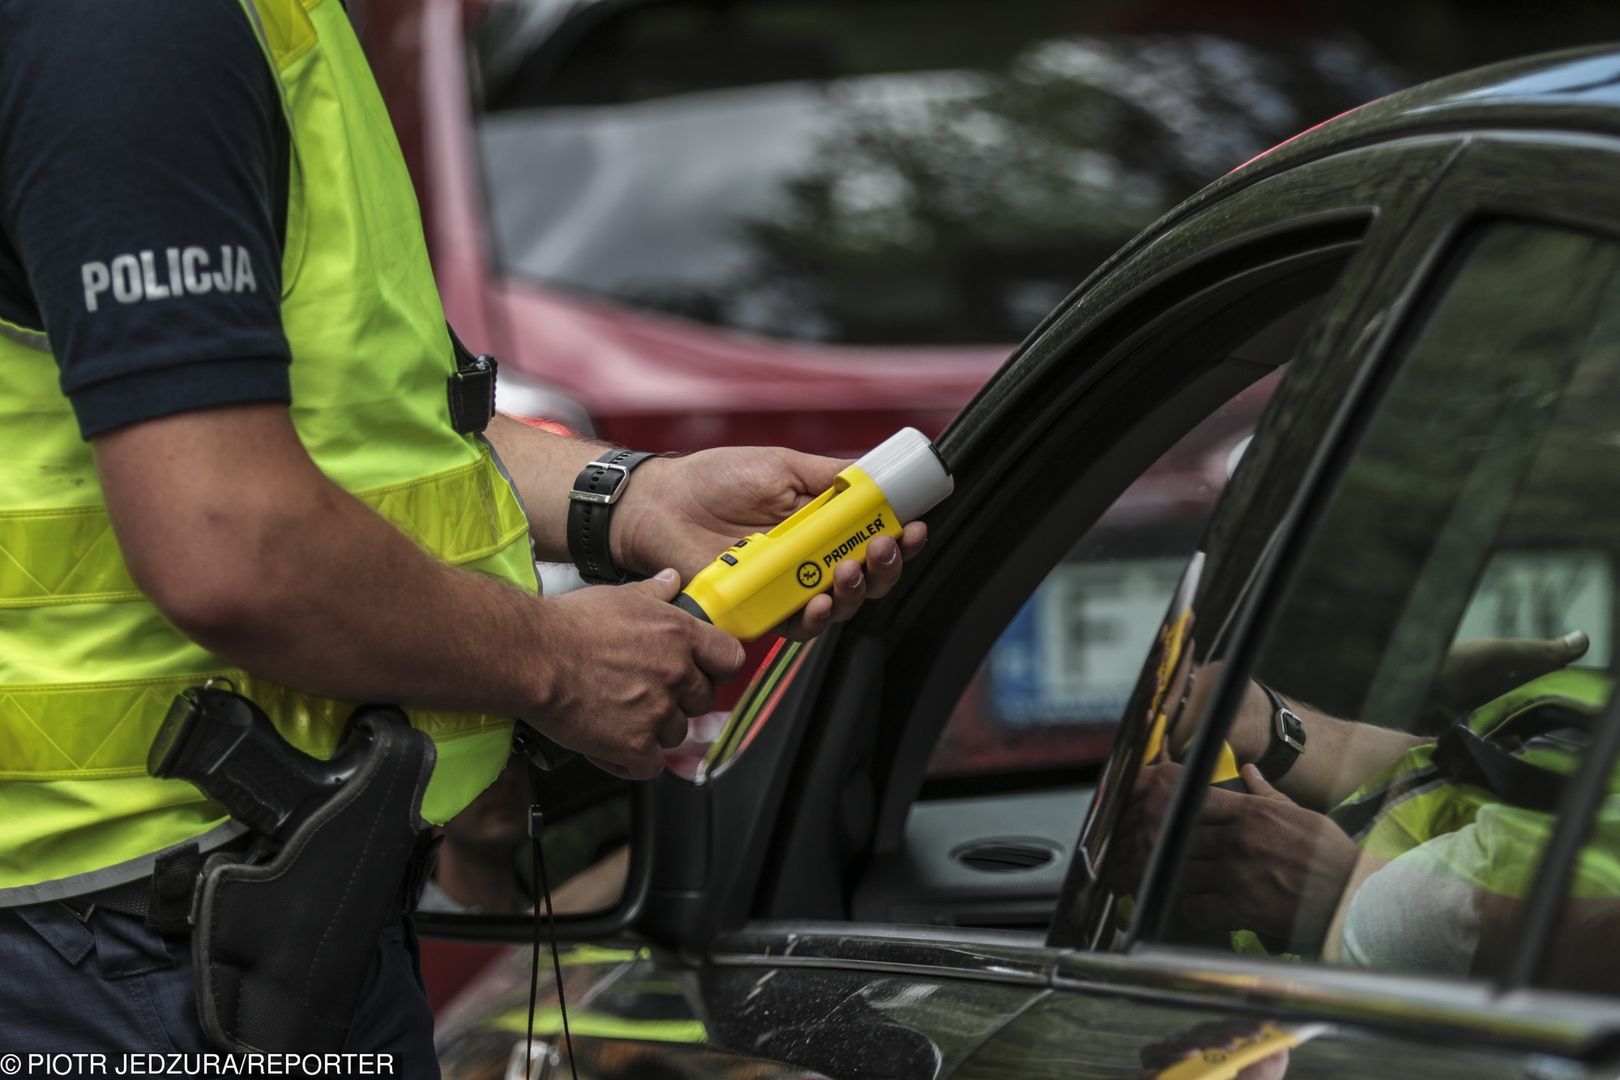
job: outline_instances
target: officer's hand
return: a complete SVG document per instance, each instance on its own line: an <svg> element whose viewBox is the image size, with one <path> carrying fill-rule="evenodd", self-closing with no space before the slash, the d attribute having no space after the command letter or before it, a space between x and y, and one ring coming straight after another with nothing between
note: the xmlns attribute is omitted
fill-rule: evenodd
<svg viewBox="0 0 1620 1080"><path fill-rule="evenodd" d="M686 738L689 717L705 714L712 709L715 683L734 677L744 660L744 648L735 638L670 604L681 586L677 572L667 569L655 577L631 585L593 587L547 599L555 629L545 644L546 705L539 715L524 718L557 743L585 754L608 772L631 780L656 777L663 765L662 750L676 747Z"/></svg>
<svg viewBox="0 0 1620 1080"><path fill-rule="evenodd" d="M1435 678L1424 712L1424 725L1430 733L1438 732L1468 712L1529 681L1562 668L1583 656L1589 647L1589 638L1583 631L1576 630L1555 639L1521 639L1491 638L1458 642L1451 647Z"/></svg>
<svg viewBox="0 0 1620 1080"><path fill-rule="evenodd" d="M1355 843L1326 816L1302 807L1272 787L1253 765L1245 765L1240 772L1250 794L1211 788L1192 839L1181 882L1181 912L1194 926L1215 931L1249 930L1290 942L1320 944L1360 852Z"/></svg>
<svg viewBox="0 0 1620 1080"><path fill-rule="evenodd" d="M832 485L835 476L851 462L776 448L725 448L645 462L637 471L615 515L610 540L617 564L635 569L673 565L688 580L734 542L750 533L768 531ZM889 537L877 537L868 546L865 566L847 559L834 568L832 593L815 596L798 616L777 630L790 637L815 637L833 623L851 618L865 600L883 597L899 580L903 560L916 554L926 541L926 528L920 521L906 525L898 545Z"/></svg>

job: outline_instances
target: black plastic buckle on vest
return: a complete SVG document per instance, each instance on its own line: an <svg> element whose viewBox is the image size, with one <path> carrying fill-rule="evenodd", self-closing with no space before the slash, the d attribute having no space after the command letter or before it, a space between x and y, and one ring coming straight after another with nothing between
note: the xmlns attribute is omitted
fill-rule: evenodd
<svg viewBox="0 0 1620 1080"><path fill-rule="evenodd" d="M498 364L494 357L487 354L473 355L450 328L450 335L456 362L456 370L448 377L447 394L452 427L459 434L473 434L483 432L495 415L496 389Z"/></svg>

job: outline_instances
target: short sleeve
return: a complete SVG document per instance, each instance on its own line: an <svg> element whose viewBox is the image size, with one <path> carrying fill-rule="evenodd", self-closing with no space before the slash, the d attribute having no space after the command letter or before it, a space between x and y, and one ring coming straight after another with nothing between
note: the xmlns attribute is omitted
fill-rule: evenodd
<svg viewBox="0 0 1620 1080"><path fill-rule="evenodd" d="M44 326L84 438L177 412L255 401L290 401L290 355L280 317L280 222L287 137L276 82L238 0L164 0L160 3L107 3L103 0L0 0L0 220L12 278L0 273L0 291L9 291L7 310L34 313Z"/></svg>

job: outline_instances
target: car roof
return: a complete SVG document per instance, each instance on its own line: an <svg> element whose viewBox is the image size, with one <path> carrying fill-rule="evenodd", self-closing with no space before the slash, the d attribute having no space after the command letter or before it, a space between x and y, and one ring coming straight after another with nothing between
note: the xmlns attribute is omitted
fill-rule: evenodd
<svg viewBox="0 0 1620 1080"><path fill-rule="evenodd" d="M1235 170L1232 179L1249 180L1362 145L1405 136L1488 129L1557 131L1620 135L1620 42L1509 61L1439 79L1374 101L1310 129Z"/></svg>
<svg viewBox="0 0 1620 1080"><path fill-rule="evenodd" d="M1408 137L1460 135L1481 131L1532 131L1548 134L1620 136L1620 42L1535 55L1474 69L1435 80L1375 100L1320 123L1244 163L1178 205L1113 254L1078 286L1071 299L1184 221L1237 190L1308 163L1361 147L1391 143ZM1035 341L1069 304L1061 304L1024 341Z"/></svg>

